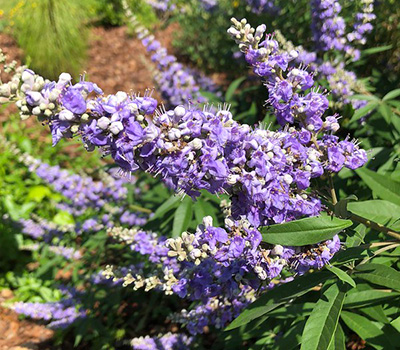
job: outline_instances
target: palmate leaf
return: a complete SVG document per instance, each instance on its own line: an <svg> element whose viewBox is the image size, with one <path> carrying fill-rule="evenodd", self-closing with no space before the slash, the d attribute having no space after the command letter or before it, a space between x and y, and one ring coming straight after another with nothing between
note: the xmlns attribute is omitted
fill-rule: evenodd
<svg viewBox="0 0 400 350"><path fill-rule="evenodd" d="M292 281L278 286L262 295L254 302L245 309L242 312L225 330L231 330L246 324L266 314L270 311L275 309L289 300L293 298L298 297L308 292L312 288L325 281L333 275L327 271L321 271L312 273L299 277Z"/></svg>
<svg viewBox="0 0 400 350"><path fill-rule="evenodd" d="M307 218L261 228L260 232L261 232L264 242L286 246L301 246L313 244L330 239L336 234L348 227L352 226L352 221L348 220L344 220L329 216L323 212L320 216L316 217Z"/></svg>
<svg viewBox="0 0 400 350"><path fill-rule="evenodd" d="M317 302L315 307L307 321L303 332L302 339L301 350L325 350L329 348L331 343L335 341L335 334L346 293L347 287L341 283L335 283L325 290L322 296Z"/></svg>
<svg viewBox="0 0 400 350"><path fill-rule="evenodd" d="M371 264L366 264L360 265L356 267L357 277L361 278L369 282L386 287L400 291L400 273L394 269L390 267L385 265L377 264L369 263Z"/></svg>
<svg viewBox="0 0 400 350"><path fill-rule="evenodd" d="M387 176L379 174L375 172L365 168L361 168L356 170L356 172L362 179L371 190L379 197L385 200L387 200L397 205L400 205L400 183L392 180Z"/></svg>

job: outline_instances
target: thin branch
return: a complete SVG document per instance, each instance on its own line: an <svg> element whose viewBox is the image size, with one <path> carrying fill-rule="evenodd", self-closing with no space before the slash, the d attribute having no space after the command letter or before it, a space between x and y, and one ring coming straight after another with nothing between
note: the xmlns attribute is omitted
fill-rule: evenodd
<svg viewBox="0 0 400 350"><path fill-rule="evenodd" d="M398 240L400 240L400 232L395 231L385 226L352 213L351 212L350 219L350 220L364 224L366 226L378 231L386 234Z"/></svg>

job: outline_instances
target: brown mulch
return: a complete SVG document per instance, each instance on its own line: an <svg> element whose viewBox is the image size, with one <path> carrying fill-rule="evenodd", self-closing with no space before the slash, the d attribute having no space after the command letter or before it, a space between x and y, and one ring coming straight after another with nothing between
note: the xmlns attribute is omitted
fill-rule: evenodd
<svg viewBox="0 0 400 350"><path fill-rule="evenodd" d="M85 69L92 81L97 82L106 93L115 93L118 91L128 91L144 93L146 89L153 89L154 87L152 80L152 70L153 64L148 53L140 40L130 34L127 27L122 27L108 28L98 27L92 29L87 65ZM171 52L171 46L172 34L176 27L173 24L165 29L155 32L155 35L166 48ZM159 98L158 94L154 94L155 98Z"/></svg>
<svg viewBox="0 0 400 350"><path fill-rule="evenodd" d="M1 306L3 302L13 297L11 290L0 290L0 350L47 350L51 349L51 341L54 332L43 325L37 324L35 322L27 320L19 320L18 315L13 311L5 307Z"/></svg>

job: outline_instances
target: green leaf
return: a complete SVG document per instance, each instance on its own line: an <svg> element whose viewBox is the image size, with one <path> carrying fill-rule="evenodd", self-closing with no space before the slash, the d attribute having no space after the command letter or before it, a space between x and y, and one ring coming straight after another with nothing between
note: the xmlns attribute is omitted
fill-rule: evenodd
<svg viewBox="0 0 400 350"><path fill-rule="evenodd" d="M254 302L245 309L242 312L225 330L231 330L246 324L257 318L261 317L291 299L302 295L308 292L312 288L328 279L332 274L322 271L319 272L311 273L299 277L290 282L277 286L273 289L268 291L263 294Z"/></svg>
<svg viewBox="0 0 400 350"><path fill-rule="evenodd" d="M76 224L75 223L75 221L72 215L69 213L65 211L60 211L54 216L52 221L57 224L60 225Z"/></svg>
<svg viewBox="0 0 400 350"><path fill-rule="evenodd" d="M232 99L236 91L239 87L241 83L245 80L246 80L246 77L241 77L239 78L238 78L231 83L228 88L225 95L225 100L226 102L230 102Z"/></svg>
<svg viewBox="0 0 400 350"><path fill-rule="evenodd" d="M389 50L392 48L392 45L385 45L383 46L371 48L369 48L367 49L362 51L361 54L362 57L373 54L378 53Z"/></svg>
<svg viewBox="0 0 400 350"><path fill-rule="evenodd" d="M381 198L389 201L395 204L400 205L400 183L396 182L392 180L387 176L379 174L375 172L365 168L361 168L356 170L356 172L362 179L366 184L377 196Z"/></svg>
<svg viewBox="0 0 400 350"><path fill-rule="evenodd" d="M384 118L385 120L389 125L391 122L392 116L392 112L390 107L387 104L383 103L379 106L378 111Z"/></svg>
<svg viewBox="0 0 400 350"><path fill-rule="evenodd" d="M168 212L170 210L178 206L179 202L181 201L181 197L176 195L172 195L170 198L159 207L157 209L154 214L150 220L150 221L154 220L158 218L162 218L164 214Z"/></svg>
<svg viewBox="0 0 400 350"><path fill-rule="evenodd" d="M334 341L334 337L343 305L346 292L344 285L335 283L325 290L322 296L316 304L316 306L312 312L306 323L302 336L301 350L325 350L329 348L330 344Z"/></svg>
<svg viewBox="0 0 400 350"><path fill-rule="evenodd" d="M382 200L368 200L370 201L354 202L348 204L348 210L353 213L360 216L367 218L372 221L376 222L382 225L390 227L393 224L400 218L400 206L388 201Z"/></svg>
<svg viewBox="0 0 400 350"><path fill-rule="evenodd" d="M356 110L353 115L349 122L350 123L354 122L365 116L371 111L375 109L375 108L379 106L379 103L377 102L370 102L365 106Z"/></svg>
<svg viewBox="0 0 400 350"><path fill-rule="evenodd" d="M30 188L28 193L27 198L29 200L33 200L37 202L41 202L46 196L50 196L51 194L51 190L47 187L42 185L38 185Z"/></svg>
<svg viewBox="0 0 400 350"><path fill-rule="evenodd" d="M400 315L398 318L394 319L391 323L392 327L394 327L400 334Z"/></svg>
<svg viewBox="0 0 400 350"><path fill-rule="evenodd" d="M345 299L345 307L356 308L380 303L389 299L400 297L400 293L381 290L376 290L372 289L372 290L357 291L352 293L348 293Z"/></svg>
<svg viewBox="0 0 400 350"><path fill-rule="evenodd" d="M360 315L351 312L343 311L341 315L342 319L348 327L356 333L364 340L376 349L380 350L387 349L385 350L392 349L391 345L386 338L383 331L379 328L372 322L366 318Z"/></svg>
<svg viewBox="0 0 400 350"><path fill-rule="evenodd" d="M326 350L346 350L345 341L345 335L341 326L339 322L338 324L334 335L334 337L328 349Z"/></svg>
<svg viewBox="0 0 400 350"><path fill-rule="evenodd" d="M336 267L332 266L328 267L327 268L327 269L336 275L342 281L347 283L354 288L356 287L356 283L355 282L347 273L340 269Z"/></svg>
<svg viewBox="0 0 400 350"><path fill-rule="evenodd" d="M383 101L391 100L399 96L400 96L400 88L398 89L393 90L388 93L383 97Z"/></svg>
<svg viewBox="0 0 400 350"><path fill-rule="evenodd" d="M181 203L175 212L174 217L173 223L172 234L173 237L177 237L181 235L188 228L192 218L192 201L190 197L186 197Z"/></svg>
<svg viewBox="0 0 400 350"><path fill-rule="evenodd" d="M289 329L283 334L283 336L278 339L274 345L274 349L281 350L291 350L295 348L300 344L301 338L305 324L304 320L303 322L298 322L295 326L291 325Z"/></svg>
<svg viewBox="0 0 400 350"><path fill-rule="evenodd" d="M301 246L313 244L330 239L336 234L353 224L350 220L344 220L329 216L324 213L321 216L308 218L292 221L287 223L279 224L261 228L260 232L262 233L263 241L272 244L277 244L285 246Z"/></svg>
<svg viewBox="0 0 400 350"><path fill-rule="evenodd" d="M376 306L371 306L362 308L359 310L369 317L380 322L385 323L389 323L389 321L387 317L384 312L383 307L380 305L374 305Z"/></svg>
<svg viewBox="0 0 400 350"><path fill-rule="evenodd" d="M379 98L373 95L365 95L359 94L355 94L353 95L348 97L349 100L359 100L372 101L379 102L380 100Z"/></svg>
<svg viewBox="0 0 400 350"><path fill-rule="evenodd" d="M361 278L369 282L386 287L400 291L400 273L394 269L390 267L385 265L369 263L370 264L365 264L357 266L356 269L357 273L357 277Z"/></svg>

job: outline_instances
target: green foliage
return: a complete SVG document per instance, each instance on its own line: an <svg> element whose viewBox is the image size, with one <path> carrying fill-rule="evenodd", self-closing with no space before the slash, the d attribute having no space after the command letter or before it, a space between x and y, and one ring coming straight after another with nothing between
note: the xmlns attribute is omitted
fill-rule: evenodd
<svg viewBox="0 0 400 350"><path fill-rule="evenodd" d="M301 246L313 244L332 238L336 234L342 231L353 224L352 221L339 219L335 217L330 217L323 213L321 216L308 218L297 220L282 224L269 226L261 229L263 241L272 244L279 244L285 246Z"/></svg>
<svg viewBox="0 0 400 350"><path fill-rule="evenodd" d="M35 1L20 1L10 11L8 15L13 34L16 38L19 46L23 49L26 61L31 62L31 68L47 78L55 79L62 71L70 71L76 78L82 70L82 64L86 56L87 38L87 31L83 22L87 19L91 9L90 2L83 2L76 0L69 1L55 0L37 0Z"/></svg>

